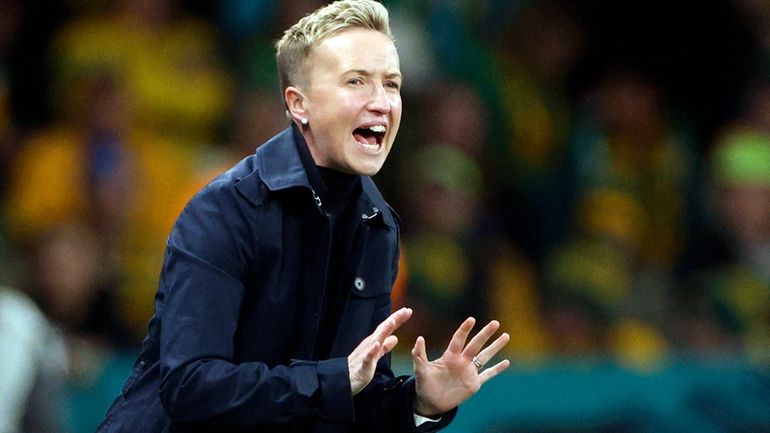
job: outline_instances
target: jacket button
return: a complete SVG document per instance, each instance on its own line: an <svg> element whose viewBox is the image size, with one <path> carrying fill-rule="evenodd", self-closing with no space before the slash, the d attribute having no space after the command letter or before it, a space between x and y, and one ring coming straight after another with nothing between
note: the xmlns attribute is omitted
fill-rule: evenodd
<svg viewBox="0 0 770 433"><path fill-rule="evenodd" d="M354 286L357 290L361 291L364 289L365 285L364 279L359 276L360 277L356 277L354 281Z"/></svg>

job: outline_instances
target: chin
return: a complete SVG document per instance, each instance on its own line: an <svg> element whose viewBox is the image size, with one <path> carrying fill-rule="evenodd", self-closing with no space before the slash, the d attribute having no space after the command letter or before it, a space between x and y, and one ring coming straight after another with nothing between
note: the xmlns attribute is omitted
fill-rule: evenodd
<svg viewBox="0 0 770 433"><path fill-rule="evenodd" d="M364 176L373 176L378 173L381 168L382 164L357 164L359 165L354 165L350 167L349 171L354 174Z"/></svg>
<svg viewBox="0 0 770 433"><path fill-rule="evenodd" d="M355 174L363 176L372 176L376 175L379 171L381 167L381 165L379 165L375 167L371 166L361 167L356 167L352 170Z"/></svg>
<svg viewBox="0 0 770 433"><path fill-rule="evenodd" d="M364 176L373 176L378 173L384 164L384 158L365 158L355 161L350 161L347 167L347 171L353 174Z"/></svg>

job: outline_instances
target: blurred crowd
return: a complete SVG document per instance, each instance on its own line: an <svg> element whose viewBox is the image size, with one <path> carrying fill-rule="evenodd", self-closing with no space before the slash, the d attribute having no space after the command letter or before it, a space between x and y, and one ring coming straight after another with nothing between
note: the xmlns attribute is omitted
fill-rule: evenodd
<svg viewBox="0 0 770 433"><path fill-rule="evenodd" d="M403 330L402 342L423 335L436 348L464 317L497 318L512 337L506 356L525 366L551 359L603 357L640 371L656 370L673 357L737 358L766 369L770 366L770 4L763 1L686 2L673 10L661 2L631 2L623 8L592 0L390 1L388 5L405 78L403 122L391 157L376 180L402 219L402 270L394 292L395 304L413 306L416 315ZM105 376L117 354L135 355L150 316L167 233L193 192L286 126L272 44L286 28L323 1L64 0L42 7L18 0L0 2L0 340L4 367L0 372L0 432L88 431L114 396L97 392ZM82 399L51 403L58 392L77 395ZM700 22L690 23L690 8L706 9Z"/></svg>

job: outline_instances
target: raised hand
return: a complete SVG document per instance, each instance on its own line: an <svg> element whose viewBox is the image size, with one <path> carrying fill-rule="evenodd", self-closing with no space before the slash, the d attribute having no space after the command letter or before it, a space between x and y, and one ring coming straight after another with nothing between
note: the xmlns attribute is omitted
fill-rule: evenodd
<svg viewBox="0 0 770 433"><path fill-rule="evenodd" d="M366 387L373 378L378 360L393 349L399 341L393 333L412 316L412 309L404 307L393 313L378 326L373 333L364 339L353 351L348 357L348 363L352 395L357 394Z"/></svg>
<svg viewBox="0 0 770 433"><path fill-rule="evenodd" d="M418 337L412 352L416 383L416 398L415 409L418 414L429 417L444 413L454 408L477 392L483 384L507 368L510 364L507 358L491 367L484 369L484 364L490 361L510 339L507 333L502 334L484 349L484 345L500 327L499 321L492 321L479 331L466 346L466 341L475 323L475 318L467 318L454 334L447 348L440 358L430 362L427 357L424 337Z"/></svg>

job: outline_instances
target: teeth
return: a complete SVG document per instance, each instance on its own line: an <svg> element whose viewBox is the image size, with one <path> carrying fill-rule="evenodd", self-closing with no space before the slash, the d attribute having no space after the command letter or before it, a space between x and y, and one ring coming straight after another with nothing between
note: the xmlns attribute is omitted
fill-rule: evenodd
<svg viewBox="0 0 770 433"><path fill-rule="evenodd" d="M384 125L375 125L368 128L373 132L378 133L383 133L387 130L386 129Z"/></svg>

